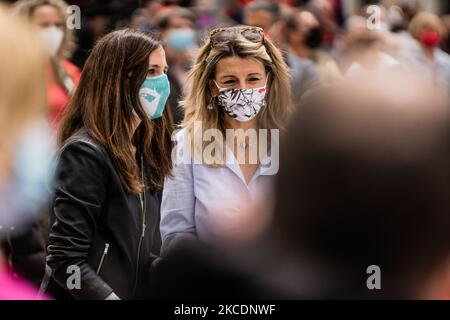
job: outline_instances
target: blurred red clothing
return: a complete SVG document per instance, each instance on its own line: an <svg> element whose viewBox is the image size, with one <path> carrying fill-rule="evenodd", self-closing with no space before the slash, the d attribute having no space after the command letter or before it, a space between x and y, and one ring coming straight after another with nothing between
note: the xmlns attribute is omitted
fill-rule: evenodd
<svg viewBox="0 0 450 320"><path fill-rule="evenodd" d="M67 105L70 95L64 87L57 81L55 76L52 71L49 77L47 92L50 121L52 128L54 134L59 126L59 124L63 111ZM62 64L65 70L73 81L74 86L77 86L79 82L81 76L81 72L78 67L77 67L68 61L63 61Z"/></svg>

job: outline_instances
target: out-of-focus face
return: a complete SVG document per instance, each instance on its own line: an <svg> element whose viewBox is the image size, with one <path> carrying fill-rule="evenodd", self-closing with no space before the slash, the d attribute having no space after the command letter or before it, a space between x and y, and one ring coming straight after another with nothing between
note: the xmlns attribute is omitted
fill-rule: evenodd
<svg viewBox="0 0 450 320"><path fill-rule="evenodd" d="M236 56L223 58L219 61L216 67L216 73L215 80L218 86L222 88L235 89L247 89L263 87L266 82L266 71L262 62L258 60L249 58L241 58Z"/></svg>
<svg viewBox="0 0 450 320"><path fill-rule="evenodd" d="M55 57L58 53L64 40L64 33L66 29L65 20L65 16L56 7L49 5L42 5L35 8L32 14L31 19L32 23L39 28L39 36L42 43L47 50L50 56Z"/></svg>
<svg viewBox="0 0 450 320"><path fill-rule="evenodd" d="M244 18L244 24L247 25L252 26L256 26L261 28L265 31L263 32L268 32L272 26L273 23L271 14L268 11L264 10L255 10L257 11L253 11L247 12Z"/></svg>
<svg viewBox="0 0 450 320"><path fill-rule="evenodd" d="M296 14L295 18L296 22L297 28L289 31L288 36L289 43L292 45L300 45L304 44L304 40L308 35L311 29L316 28L320 26L320 24L316 17L310 12L303 11Z"/></svg>
<svg viewBox="0 0 450 320"><path fill-rule="evenodd" d="M333 14L333 8L331 2L332 1L324 0L313 0L312 2L312 6L316 7L315 8L319 9L320 13L321 11L325 17L331 17Z"/></svg>
<svg viewBox="0 0 450 320"><path fill-rule="evenodd" d="M157 14L157 12L161 9L162 5L162 1L156 0L152 1L147 2L145 6L145 10L147 10L149 14L149 16L153 16Z"/></svg>
<svg viewBox="0 0 450 320"><path fill-rule="evenodd" d="M56 27L62 30L64 29L64 23L65 25L64 17L60 15L58 9L53 6L49 5L42 5L35 8L31 18L32 22L42 29L50 27Z"/></svg>
<svg viewBox="0 0 450 320"><path fill-rule="evenodd" d="M165 47L167 56L172 63L186 64L193 59L191 50L193 47L197 47L193 21L187 18L180 16L174 16L170 18L168 28L161 34L166 43Z"/></svg>
<svg viewBox="0 0 450 320"><path fill-rule="evenodd" d="M311 13L306 11L302 11L304 12L300 12L297 16L297 22L299 26L300 31L307 33L310 29L321 26L320 25L320 24L316 17Z"/></svg>

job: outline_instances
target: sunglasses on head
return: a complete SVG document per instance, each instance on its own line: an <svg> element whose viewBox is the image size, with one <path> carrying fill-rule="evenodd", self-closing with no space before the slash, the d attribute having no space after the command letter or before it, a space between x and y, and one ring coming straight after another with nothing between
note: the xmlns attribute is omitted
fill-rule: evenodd
<svg viewBox="0 0 450 320"><path fill-rule="evenodd" d="M238 27L220 28L212 30L209 35L210 41L213 46L225 43L230 41L236 38L239 34L247 40L254 43L263 43L264 37L264 33L263 29L258 27L244 26L240 26Z"/></svg>

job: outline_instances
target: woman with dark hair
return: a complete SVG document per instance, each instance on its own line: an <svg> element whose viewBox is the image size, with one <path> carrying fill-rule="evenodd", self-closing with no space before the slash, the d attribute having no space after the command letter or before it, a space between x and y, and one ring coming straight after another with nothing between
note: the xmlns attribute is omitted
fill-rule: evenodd
<svg viewBox="0 0 450 320"><path fill-rule="evenodd" d="M59 142L61 147L57 168L56 185L52 210L53 225L50 232L47 262L52 288L64 289L77 299L124 299L140 298L148 295L150 266L158 255L161 243L159 231L159 214L160 192L165 177L171 171L171 124L164 109L170 90L166 74L167 65L164 51L160 44L145 32L127 29L111 33L98 42L87 61L77 90L66 111L61 124ZM45 278L43 288L49 279Z"/></svg>

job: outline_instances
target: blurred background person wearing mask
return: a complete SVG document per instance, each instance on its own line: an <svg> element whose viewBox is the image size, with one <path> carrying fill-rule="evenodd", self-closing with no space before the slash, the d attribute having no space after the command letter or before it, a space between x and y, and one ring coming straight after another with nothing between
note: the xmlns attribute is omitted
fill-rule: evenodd
<svg viewBox="0 0 450 320"><path fill-rule="evenodd" d="M323 29L315 16L311 12L299 10L295 10L294 12L286 17L286 38L289 46L289 50L298 57L311 60L315 64L321 83L327 83L341 79L342 76L338 66L331 56L321 49L321 46L323 38Z"/></svg>
<svg viewBox="0 0 450 320"><path fill-rule="evenodd" d="M307 59L302 58L293 53L288 50L285 32L286 29L281 10L278 4L272 2L262 1L260 2L252 2L245 7L244 16L244 24L252 26L257 26L263 29L268 38L273 39L277 46L281 51L286 62L290 70L291 78L291 84L294 106L297 106L304 93L319 83L319 76L313 62Z"/></svg>
<svg viewBox="0 0 450 320"><path fill-rule="evenodd" d="M450 111L447 97L430 83L412 74L391 70L381 74L363 75L312 93L292 119L286 139L282 141L280 170L277 181L274 217L271 225L280 242L273 252L281 252L280 256L267 254L280 265L278 271L271 272L271 277L280 276L286 292L298 292L297 297L340 299L450 299L450 218L449 214L450 170ZM369 290L367 283L370 273L366 271L370 265L379 266L381 273L381 290ZM297 276L290 277L288 270L297 270ZM287 269L282 268L284 260Z"/></svg>
<svg viewBox="0 0 450 320"><path fill-rule="evenodd" d="M50 128L47 117L44 64L45 56L36 36L25 20L11 14L10 10L0 5L0 12L0 299L36 299L37 290L44 273L45 263L45 254L44 241L36 223L40 214L47 209L49 195L47 187L51 179L51 160L53 153ZM34 284L34 289L23 282L22 277Z"/></svg>
<svg viewBox="0 0 450 320"><path fill-rule="evenodd" d="M412 20L409 27L409 31L414 38L420 45L420 50L418 51L412 66L416 68L428 79L447 91L450 95L450 56L439 48L440 44L447 36L445 27L439 17L433 14L426 12L422 12L415 16Z"/></svg>
<svg viewBox="0 0 450 320"><path fill-rule="evenodd" d="M50 120L54 134L56 134L63 112L80 78L80 71L75 65L68 61L75 49L75 45L73 31L68 28L66 22L68 17L67 4L61 0L21 0L16 5L16 9L18 13L28 18L39 30L39 37L45 46L49 55L51 68L48 73L48 103Z"/></svg>
<svg viewBox="0 0 450 320"><path fill-rule="evenodd" d="M194 28L195 16L193 12L187 8L175 7L166 10L158 15L156 19L158 31L163 42L166 53L167 62L170 67L167 75L171 85L171 94L168 101L175 125L179 125L183 119L184 115L183 110L179 105L183 93L186 88L188 72L192 66L195 55L198 48L198 36Z"/></svg>
<svg viewBox="0 0 450 320"><path fill-rule="evenodd" d="M342 26L345 21L342 11L342 0L306 0L304 5L299 8L310 12L314 15L319 22L322 28L322 40L324 48L331 48L335 36L339 31L340 26Z"/></svg>

